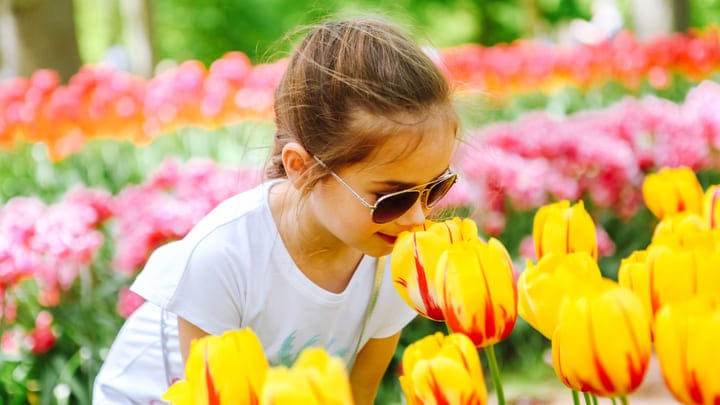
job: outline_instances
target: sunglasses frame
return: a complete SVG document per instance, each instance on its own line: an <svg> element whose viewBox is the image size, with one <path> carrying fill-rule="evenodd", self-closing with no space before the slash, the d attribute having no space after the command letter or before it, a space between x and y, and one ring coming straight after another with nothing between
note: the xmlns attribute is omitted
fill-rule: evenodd
<svg viewBox="0 0 720 405"><path fill-rule="evenodd" d="M347 190L359 201L366 207L370 209L373 222L381 224L393 221L403 215L420 199L424 207L428 209L434 207L447 193L443 194L443 196L439 198L431 205L426 204L429 193L433 186L437 185L452 179L452 183L448 187L448 192L457 180L457 173L450 168L442 175L432 181L403 190L398 191L383 195L372 205L368 202L347 183L321 160L317 156L313 156L317 163L324 168ZM380 222L376 220L374 214L381 202L400 194L404 194L414 192L418 194L412 205L407 209L398 215L385 221Z"/></svg>

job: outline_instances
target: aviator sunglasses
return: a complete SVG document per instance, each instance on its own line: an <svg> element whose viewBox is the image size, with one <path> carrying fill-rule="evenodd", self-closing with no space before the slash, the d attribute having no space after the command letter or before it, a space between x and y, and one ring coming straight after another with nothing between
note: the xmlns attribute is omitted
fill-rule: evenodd
<svg viewBox="0 0 720 405"><path fill-rule="evenodd" d="M446 195L457 180L457 174L450 169L445 173L433 181L415 186L411 188L383 195L379 198L374 205L369 203L361 196L348 184L322 161L318 157L313 156L316 161L324 168L345 188L358 200L365 206L370 209L373 222L380 224L389 222L401 216L414 206L418 199L420 198L424 208L428 209L432 208Z"/></svg>

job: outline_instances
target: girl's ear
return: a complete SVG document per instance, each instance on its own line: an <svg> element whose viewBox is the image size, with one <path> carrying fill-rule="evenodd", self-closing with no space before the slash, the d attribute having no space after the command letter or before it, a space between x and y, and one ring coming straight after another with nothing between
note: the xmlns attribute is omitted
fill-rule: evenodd
<svg viewBox="0 0 720 405"><path fill-rule="evenodd" d="M298 189L302 188L305 178L304 173L314 164L314 160L311 155L307 152L303 146L296 142L289 142L283 146L281 154L282 161L288 178L295 188Z"/></svg>

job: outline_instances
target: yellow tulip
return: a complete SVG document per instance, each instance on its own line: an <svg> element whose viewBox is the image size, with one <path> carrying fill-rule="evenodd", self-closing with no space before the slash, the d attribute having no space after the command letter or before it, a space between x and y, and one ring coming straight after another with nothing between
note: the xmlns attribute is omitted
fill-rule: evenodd
<svg viewBox="0 0 720 405"><path fill-rule="evenodd" d="M408 305L421 315L440 322L444 319L439 305L436 291L432 284L435 277L437 261L442 253L454 243L478 238L476 225L471 219L464 219L454 218L448 221L433 223L428 221L422 229L409 232L402 232L396 240L391 257L391 267L394 284L399 294Z"/></svg>
<svg viewBox="0 0 720 405"><path fill-rule="evenodd" d="M703 215L707 225L712 229L720 229L720 185L713 185L706 190L704 194Z"/></svg>
<svg viewBox="0 0 720 405"><path fill-rule="evenodd" d="M636 252L627 259L622 261L618 273L618 280L621 285L635 292L641 300L646 314L652 320L660 308L665 304L684 300L697 295L714 295L720 290L720 251L709 251L705 249L671 249L666 246L652 246L646 251Z"/></svg>
<svg viewBox="0 0 720 405"><path fill-rule="evenodd" d="M696 248L702 248L710 250L714 250L720 240L717 238L717 230L711 230L705 220L697 214L691 213L684 213L671 216L660 221L656 227L652 238L651 245L663 245L673 249Z"/></svg>
<svg viewBox="0 0 720 405"><path fill-rule="evenodd" d="M438 332L433 335L427 336L411 344L405 349L402 362L403 374L400 378L400 383L409 405L431 405L438 404L477 405L486 404L487 394L483 374L477 349L467 336L457 333L445 336Z"/></svg>
<svg viewBox="0 0 720 405"><path fill-rule="evenodd" d="M282 366L271 368L268 373L261 397L261 404L266 405L300 404L335 405L345 405L353 403L352 393L344 364L340 359L331 356L322 348L310 348L303 351L291 369Z"/></svg>
<svg viewBox="0 0 720 405"><path fill-rule="evenodd" d="M646 206L660 220L676 214L686 212L701 215L701 206L703 198L703 190L693 170L685 167L665 168L655 173L648 174L643 181L642 193Z"/></svg>
<svg viewBox="0 0 720 405"><path fill-rule="evenodd" d="M720 352L717 348L720 337L720 304L706 297L696 297L690 300L666 305L658 312L655 323L655 348L665 382L675 398L685 404L711 405L720 404Z"/></svg>
<svg viewBox="0 0 720 405"><path fill-rule="evenodd" d="M172 385L162 398L176 405L192 404L197 405L249 404L258 403L261 390L269 366L258 338L249 328L227 332L220 336L209 335L192 342L185 370L186 380L179 381Z"/></svg>
<svg viewBox="0 0 720 405"><path fill-rule="evenodd" d="M621 260L618 272L618 282L620 286L630 289L637 295L641 302L646 317L652 321L654 314L652 302L652 295L650 287L650 270L652 267L652 263L648 261L648 250L639 250L634 252L629 256Z"/></svg>
<svg viewBox="0 0 720 405"><path fill-rule="evenodd" d="M553 365L557 375L564 384L573 389L602 396L624 396L632 392L641 384L648 367L651 351L651 344L649 322L643 311L640 301L632 291L618 286L605 278L596 289L579 298L567 301L563 307L557 327L553 335L552 344Z"/></svg>
<svg viewBox="0 0 720 405"><path fill-rule="evenodd" d="M550 340L557 324L561 306L565 300L582 292L581 286L585 284L593 285L601 279L601 272L595 260L587 252L579 252L566 255L546 254L534 267L530 262L517 281L518 297L518 314L533 327Z"/></svg>
<svg viewBox="0 0 720 405"><path fill-rule="evenodd" d="M585 251L597 260L597 245L595 225L591 217L584 208L582 200L571 206L569 201L563 200L540 208L535 215L533 225L533 238L537 259L541 258L548 253L564 254Z"/></svg>
<svg viewBox="0 0 720 405"><path fill-rule="evenodd" d="M448 239L452 244L460 241L474 239L478 239L478 232L476 223L472 220L468 218L463 218L455 217L448 220L431 224L428 230Z"/></svg>
<svg viewBox="0 0 720 405"><path fill-rule="evenodd" d="M479 348L499 342L509 335L515 324L517 313L517 293L513 276L513 267L508 253L502 243L493 238L487 244L478 239L455 244L445 251L438 261L438 267L435 283L439 298L439 303L446 322L452 331L466 334Z"/></svg>

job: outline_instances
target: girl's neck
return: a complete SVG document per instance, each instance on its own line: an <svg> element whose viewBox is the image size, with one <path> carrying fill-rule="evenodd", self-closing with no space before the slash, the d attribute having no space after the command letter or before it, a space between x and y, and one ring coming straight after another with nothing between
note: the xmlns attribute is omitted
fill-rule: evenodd
<svg viewBox="0 0 720 405"><path fill-rule="evenodd" d="M363 255L360 251L345 244L327 230L313 213L309 206L310 202L302 199L300 192L292 186L291 182L287 181L275 185L270 191L270 208L279 233L291 257L299 269L315 284L331 292L338 293L344 291Z"/></svg>

